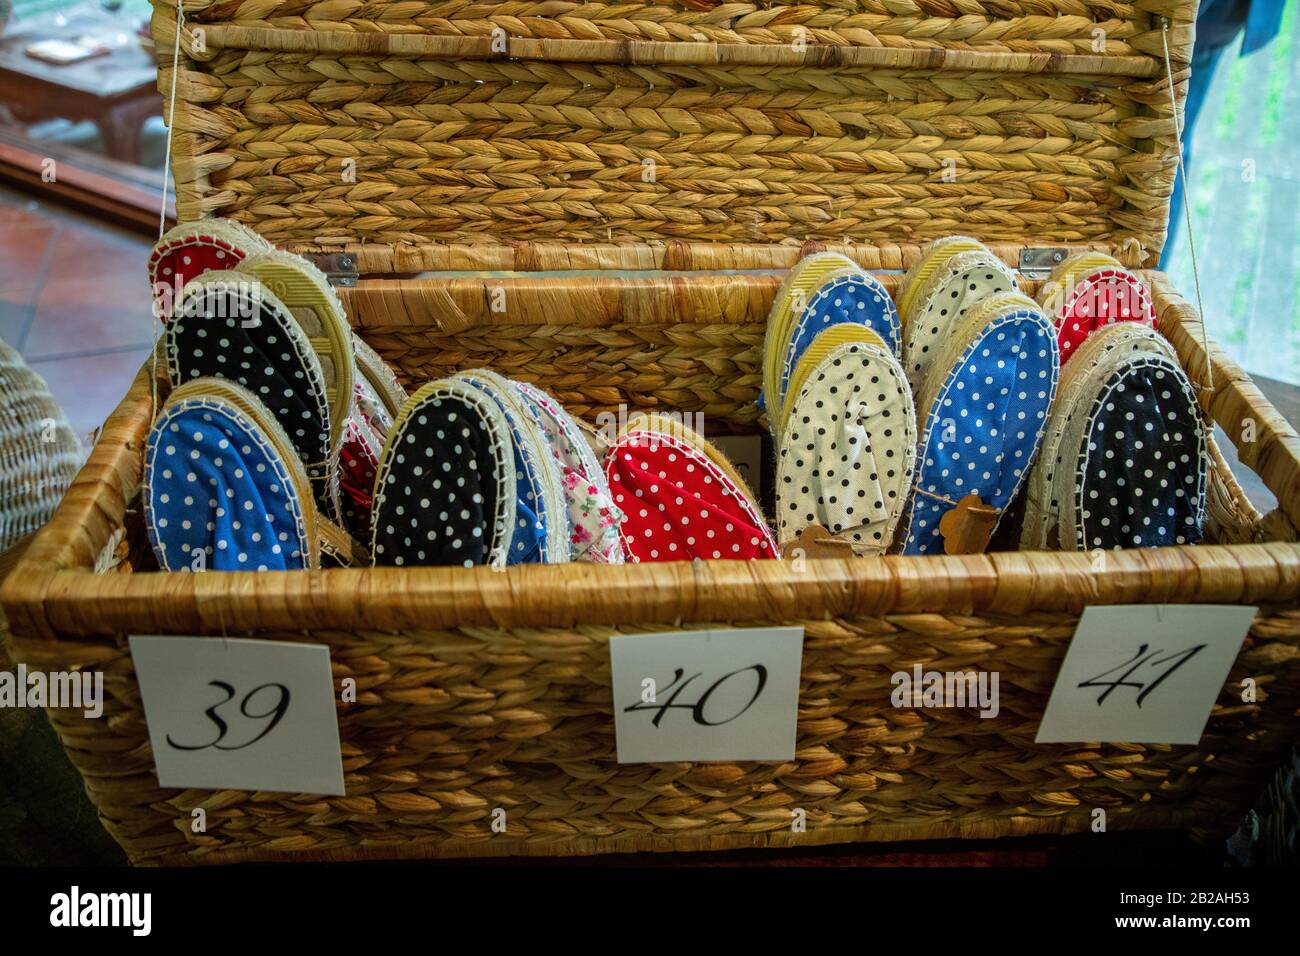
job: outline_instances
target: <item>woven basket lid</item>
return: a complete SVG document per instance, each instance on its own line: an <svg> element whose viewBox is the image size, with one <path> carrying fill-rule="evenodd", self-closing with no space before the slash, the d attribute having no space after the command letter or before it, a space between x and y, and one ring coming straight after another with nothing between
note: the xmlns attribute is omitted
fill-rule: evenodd
<svg viewBox="0 0 1300 956"><path fill-rule="evenodd" d="M570 268L756 267L763 249L804 245L869 249L913 248L941 235L966 234L991 244L1107 248L1127 265L1151 265L1164 241L1177 152L1175 115L1186 87L1197 0L973 0L954 5L845 0L725 4L714 0L635 0L618 6L545 0L455 6L424 0L303 0L286 7L196 1L185 5L172 158L181 220L219 214L250 225L271 241L304 252L363 250L362 264L395 272L431 269L565 268L563 251L602 245L618 255L578 258ZM163 95L169 95L177 34L172 0L155 0L154 29ZM694 245L712 250L694 257L663 249Z"/></svg>
<svg viewBox="0 0 1300 956"><path fill-rule="evenodd" d="M34 372L11 346L0 340L0 551L5 550L46 523L84 461L81 444L41 376Z"/></svg>

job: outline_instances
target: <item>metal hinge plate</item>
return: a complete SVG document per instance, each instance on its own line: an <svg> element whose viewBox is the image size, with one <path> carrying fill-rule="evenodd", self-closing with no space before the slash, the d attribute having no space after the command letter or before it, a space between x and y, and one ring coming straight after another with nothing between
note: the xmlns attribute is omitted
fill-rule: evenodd
<svg viewBox="0 0 1300 956"><path fill-rule="evenodd" d="M359 277L355 259L351 253L322 253L306 255L306 258L322 271L332 286L339 287L353 287L357 285Z"/></svg>
<svg viewBox="0 0 1300 956"><path fill-rule="evenodd" d="M1055 267L1069 255L1069 249L1062 247L1034 247L1022 249L1019 260L1019 270L1025 277L1033 279L1042 279L1047 277Z"/></svg>

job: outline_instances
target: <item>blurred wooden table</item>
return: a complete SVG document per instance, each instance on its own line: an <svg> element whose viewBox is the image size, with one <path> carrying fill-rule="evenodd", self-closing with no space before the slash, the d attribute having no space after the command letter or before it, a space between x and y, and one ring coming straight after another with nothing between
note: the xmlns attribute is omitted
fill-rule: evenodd
<svg viewBox="0 0 1300 956"><path fill-rule="evenodd" d="M156 88L156 64L132 29L95 5L87 4L66 11L34 17L11 24L8 31L0 37L0 101L20 123L29 125L52 118L92 122L99 128L109 158L138 164L142 127L149 117L162 114L163 101ZM110 52L75 63L58 65L32 58L25 51L34 42L52 39L72 40L82 36L92 37L110 48Z"/></svg>

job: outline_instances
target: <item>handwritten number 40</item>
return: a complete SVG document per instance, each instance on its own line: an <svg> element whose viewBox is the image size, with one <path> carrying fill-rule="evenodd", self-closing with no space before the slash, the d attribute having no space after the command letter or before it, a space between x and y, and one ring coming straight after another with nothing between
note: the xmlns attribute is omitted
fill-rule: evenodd
<svg viewBox="0 0 1300 956"><path fill-rule="evenodd" d="M640 701L625 708L625 713L647 710L657 711L652 721L653 726L659 727L668 709L682 709L690 711L694 723L703 726L721 726L739 718L756 702L764 689L768 679L767 668L760 663L730 672L720 677L709 686L694 704L676 702L677 698L694 681L702 675L697 673L683 680L684 670L678 667L666 688L676 688L664 704ZM713 693L730 679L750 671L756 675L755 689L750 699L737 713L725 719L710 721L705 714L705 709Z"/></svg>
<svg viewBox="0 0 1300 956"><path fill-rule="evenodd" d="M1177 670L1207 646L1203 644L1161 657L1163 649L1148 651L1148 645L1143 643L1133 657L1112 668L1078 684L1078 688L1099 687L1107 688L1098 696L1097 702L1100 707L1119 686L1139 689L1135 702L1140 707L1146 697ZM1158 667L1166 664L1171 665L1152 678L1142 679L1136 677L1137 672L1142 666ZM1127 670L1111 680L1102 680L1127 666Z"/></svg>
<svg viewBox="0 0 1300 956"><path fill-rule="evenodd" d="M218 709L233 700L237 692L233 686L223 681L215 680L208 683L222 691L227 695L204 712L217 729L216 738L206 743L196 744L184 744L176 742L169 734L166 738L168 744L177 750L193 751L211 748L228 751L243 749L259 741L272 731L285 715L290 703L290 691L285 685L274 683L263 684L244 695L239 704L239 713L251 720L269 720L258 735L242 744L222 744L230 729L225 719L217 713ZM268 689L277 691L277 697L271 708L260 713L250 712L250 705L256 695Z"/></svg>

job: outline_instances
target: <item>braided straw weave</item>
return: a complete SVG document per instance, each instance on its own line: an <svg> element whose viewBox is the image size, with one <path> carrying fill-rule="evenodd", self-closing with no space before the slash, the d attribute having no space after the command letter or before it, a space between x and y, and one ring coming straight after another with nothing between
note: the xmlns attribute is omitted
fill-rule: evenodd
<svg viewBox="0 0 1300 956"><path fill-rule="evenodd" d="M0 340L0 551L6 551L46 522L84 460L80 442L42 378L34 372L11 346Z"/></svg>
<svg viewBox="0 0 1300 956"><path fill-rule="evenodd" d="M656 4L281 2L187 3L172 151L180 218L217 214L248 222L274 243L321 248L358 243L415 248L434 240L488 246L535 242L782 244L792 242L915 243L959 231L987 241L1131 245L1135 264L1151 264L1163 241L1176 146L1161 42L1167 36L1179 96L1187 78L1194 2L906 3L726 4L705 0ZM163 92L171 90L176 8L158 0L153 23Z"/></svg>
<svg viewBox="0 0 1300 956"><path fill-rule="evenodd" d="M42 668L95 667L106 674L105 719L54 709L51 718L110 831L137 863L583 853L697 849L1085 831L1104 807L1109 829L1175 827L1214 837L1231 828L1296 737L1295 713L1300 704L1300 545L1300 438L1217 347L1214 387L1205 408L1235 441L1252 420L1254 440L1238 451L1279 498L1278 512L1261 521L1221 465L1213 469L1218 527L1245 543L1109 553L1100 571L1086 554L1012 553L955 557L812 561L799 573L787 562L526 566L508 569L386 568L273 575L92 573L93 563L123 527L138 545L138 492L151 395L146 368L114 415L65 502L1 591L19 658ZM706 413L705 425L745 427L758 387L762 327L780 275L693 276L504 278L509 322L488 335L487 280L365 282L345 294L363 336L411 379L463 358L532 380L588 412L619 400ZM337 681L356 679L358 701L338 706L347 796L159 790L126 636L131 633L230 634L328 644ZM806 633L795 760L785 763L618 765L615 756L607 643L611 635L667 629L801 623ZM1199 745L1035 745L1032 741L1065 650L1085 604L1150 602L1250 603L1261 608ZM916 665L1000 673L1001 713L986 721L970 710L892 708L891 675ZM1194 313L1160 275L1149 274L1161 325L1195 382L1203 383L1204 355ZM567 353L596 343L617 353L584 386ZM431 302L460 304L447 312L455 334L428 327ZM1239 683L1248 676L1260 687L1257 701L1243 704ZM207 810L207 833L191 832L191 810ZM794 809L806 811L807 832L792 832Z"/></svg>

